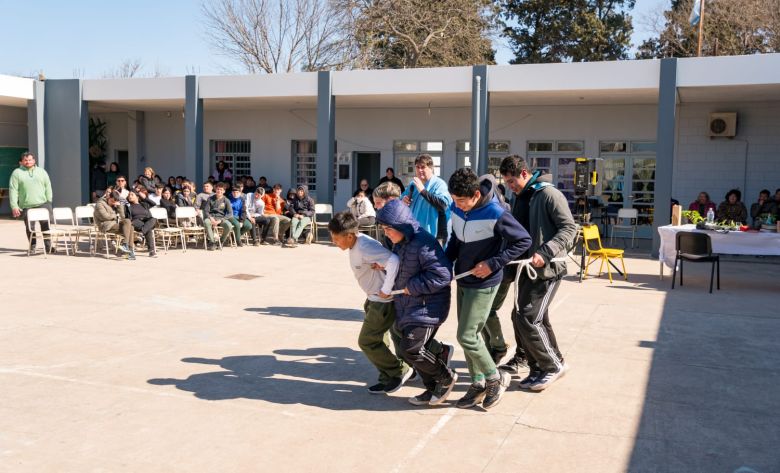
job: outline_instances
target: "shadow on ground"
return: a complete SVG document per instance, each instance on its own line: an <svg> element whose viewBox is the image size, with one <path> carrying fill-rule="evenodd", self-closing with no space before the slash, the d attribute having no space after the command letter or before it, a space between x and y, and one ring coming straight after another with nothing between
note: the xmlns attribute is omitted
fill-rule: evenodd
<svg viewBox="0 0 780 473"><path fill-rule="evenodd" d="M301 404L333 410L362 410L383 411L409 409L415 408L404 397L368 394L364 384L355 380L364 380L375 375L375 369L370 365L361 352L345 347L323 347L297 350L275 350L273 355L231 356L220 359L196 358L183 358L183 362L200 364L220 369L211 372L194 374L184 379L165 378L148 380L149 384L161 386L171 385L182 391L192 392L197 398L215 401L219 400L242 399L260 400L276 404Z"/></svg>
<svg viewBox="0 0 780 473"><path fill-rule="evenodd" d="M633 451L627 470L631 472L780 472L780 427L780 352L777 348L777 340L780 335L780 313L777 308L780 285L780 265L722 265L721 290L709 295L709 265L686 265L685 285L672 291L670 278L642 281L649 286L666 288L667 293L656 341L644 341L639 344L654 350L641 421Z"/></svg>
<svg viewBox="0 0 780 473"><path fill-rule="evenodd" d="M245 308L244 310L250 312L254 312L260 315L265 315L294 318L307 319L314 319L344 321L361 321L365 318L362 310L342 308L304 307L288 307L272 306L274 307L256 308Z"/></svg>

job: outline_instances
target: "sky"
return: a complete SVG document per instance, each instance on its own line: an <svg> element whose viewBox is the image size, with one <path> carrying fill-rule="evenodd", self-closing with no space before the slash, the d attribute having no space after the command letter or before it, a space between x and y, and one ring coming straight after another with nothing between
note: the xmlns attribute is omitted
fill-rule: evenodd
<svg viewBox="0 0 780 473"><path fill-rule="evenodd" d="M99 78L114 70L125 60L141 60L141 75L152 75L156 70L165 75L178 76L188 74L211 75L233 72L240 73L240 68L212 48L205 32L200 0L133 0L129 1L105 0L0 0L3 26L0 30L0 74L35 76L42 71L47 78ZM651 35L638 19L649 12L669 4L670 0L637 0L633 13L635 31L632 40L635 46ZM512 54L500 41L496 46L498 64L507 64Z"/></svg>

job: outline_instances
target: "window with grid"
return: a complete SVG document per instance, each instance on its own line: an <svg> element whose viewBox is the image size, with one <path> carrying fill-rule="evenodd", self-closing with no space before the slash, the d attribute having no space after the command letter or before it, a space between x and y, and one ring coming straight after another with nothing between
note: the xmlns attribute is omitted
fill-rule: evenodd
<svg viewBox="0 0 780 473"><path fill-rule="evenodd" d="M211 168L211 174L216 168L216 163L224 160L234 179L246 175L251 175L251 140L210 140Z"/></svg>
<svg viewBox="0 0 780 473"><path fill-rule="evenodd" d="M572 207L575 195L574 190L574 170L577 157L581 156L584 151L584 141L550 140L548 141L529 141L527 145L528 149L528 165L533 170L541 170L552 174L553 182L556 186L567 198Z"/></svg>
<svg viewBox="0 0 780 473"><path fill-rule="evenodd" d="M443 153L443 141L422 141L396 140L394 143L394 152L395 172L397 177L405 184L413 179L415 175L415 167L414 162L418 155L423 154L429 154L432 158L434 165L434 174L439 177L441 173L441 161Z"/></svg>
<svg viewBox="0 0 780 473"><path fill-rule="evenodd" d="M504 183L499 171L501 162L505 157L509 155L510 145L510 141L490 141L488 144L488 172L494 175L498 183ZM459 140L456 145L457 153L457 168L467 167L471 169L472 163L472 154L470 150L470 140Z"/></svg>
<svg viewBox="0 0 780 473"><path fill-rule="evenodd" d="M317 144L316 140L295 140L292 142L293 150L293 158L295 165L295 171L294 182L295 186L302 184L307 186L311 194L315 193L317 189L316 167L317 155ZM335 193L338 165L334 157L334 175L333 184Z"/></svg>

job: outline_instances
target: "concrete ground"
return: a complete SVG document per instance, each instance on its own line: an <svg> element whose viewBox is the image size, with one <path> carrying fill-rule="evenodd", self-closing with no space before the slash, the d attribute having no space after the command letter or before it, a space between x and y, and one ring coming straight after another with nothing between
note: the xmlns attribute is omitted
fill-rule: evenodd
<svg viewBox="0 0 780 473"><path fill-rule="evenodd" d="M776 347L780 328L780 267L775 260L752 259L722 265L722 291L707 293L708 266L687 266L685 286L670 292L670 276L659 282L657 261L628 258L629 282L567 277L552 305L552 322L571 372L540 395L518 390L515 381L500 404L492 410L413 407L405 399L422 391L414 382L392 396L370 396L364 388L376 375L356 345L364 298L352 278L345 254L328 245L226 249L222 252L172 251L153 260L141 254L135 262L82 255L23 256L23 224L2 219L0 229L0 471L273 471L466 472L480 471L619 472L780 472L780 350ZM462 377L451 399L457 400L469 385L463 354L458 348L453 363ZM455 314L441 329L439 338L455 342ZM500 311L505 333L511 339L510 304ZM231 279L236 274L257 275L256 279Z"/></svg>

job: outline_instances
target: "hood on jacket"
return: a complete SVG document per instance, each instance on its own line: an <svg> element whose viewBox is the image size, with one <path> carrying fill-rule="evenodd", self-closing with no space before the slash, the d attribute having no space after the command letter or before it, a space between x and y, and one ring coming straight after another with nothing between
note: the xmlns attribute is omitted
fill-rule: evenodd
<svg viewBox="0 0 780 473"><path fill-rule="evenodd" d="M308 185L301 184L296 187L296 191L299 190L303 190L304 192L304 198L308 197L309 195Z"/></svg>
<svg viewBox="0 0 780 473"><path fill-rule="evenodd" d="M478 208L483 206L495 199L501 202L495 191L497 184L495 178L492 174L486 174L479 177L479 189L482 197L475 207Z"/></svg>
<svg viewBox="0 0 780 473"><path fill-rule="evenodd" d="M420 226L413 216L408 206L400 199L396 199L389 202L381 209L377 213L376 219L381 225L385 225L403 233L407 240L410 240L414 235L420 231Z"/></svg>

